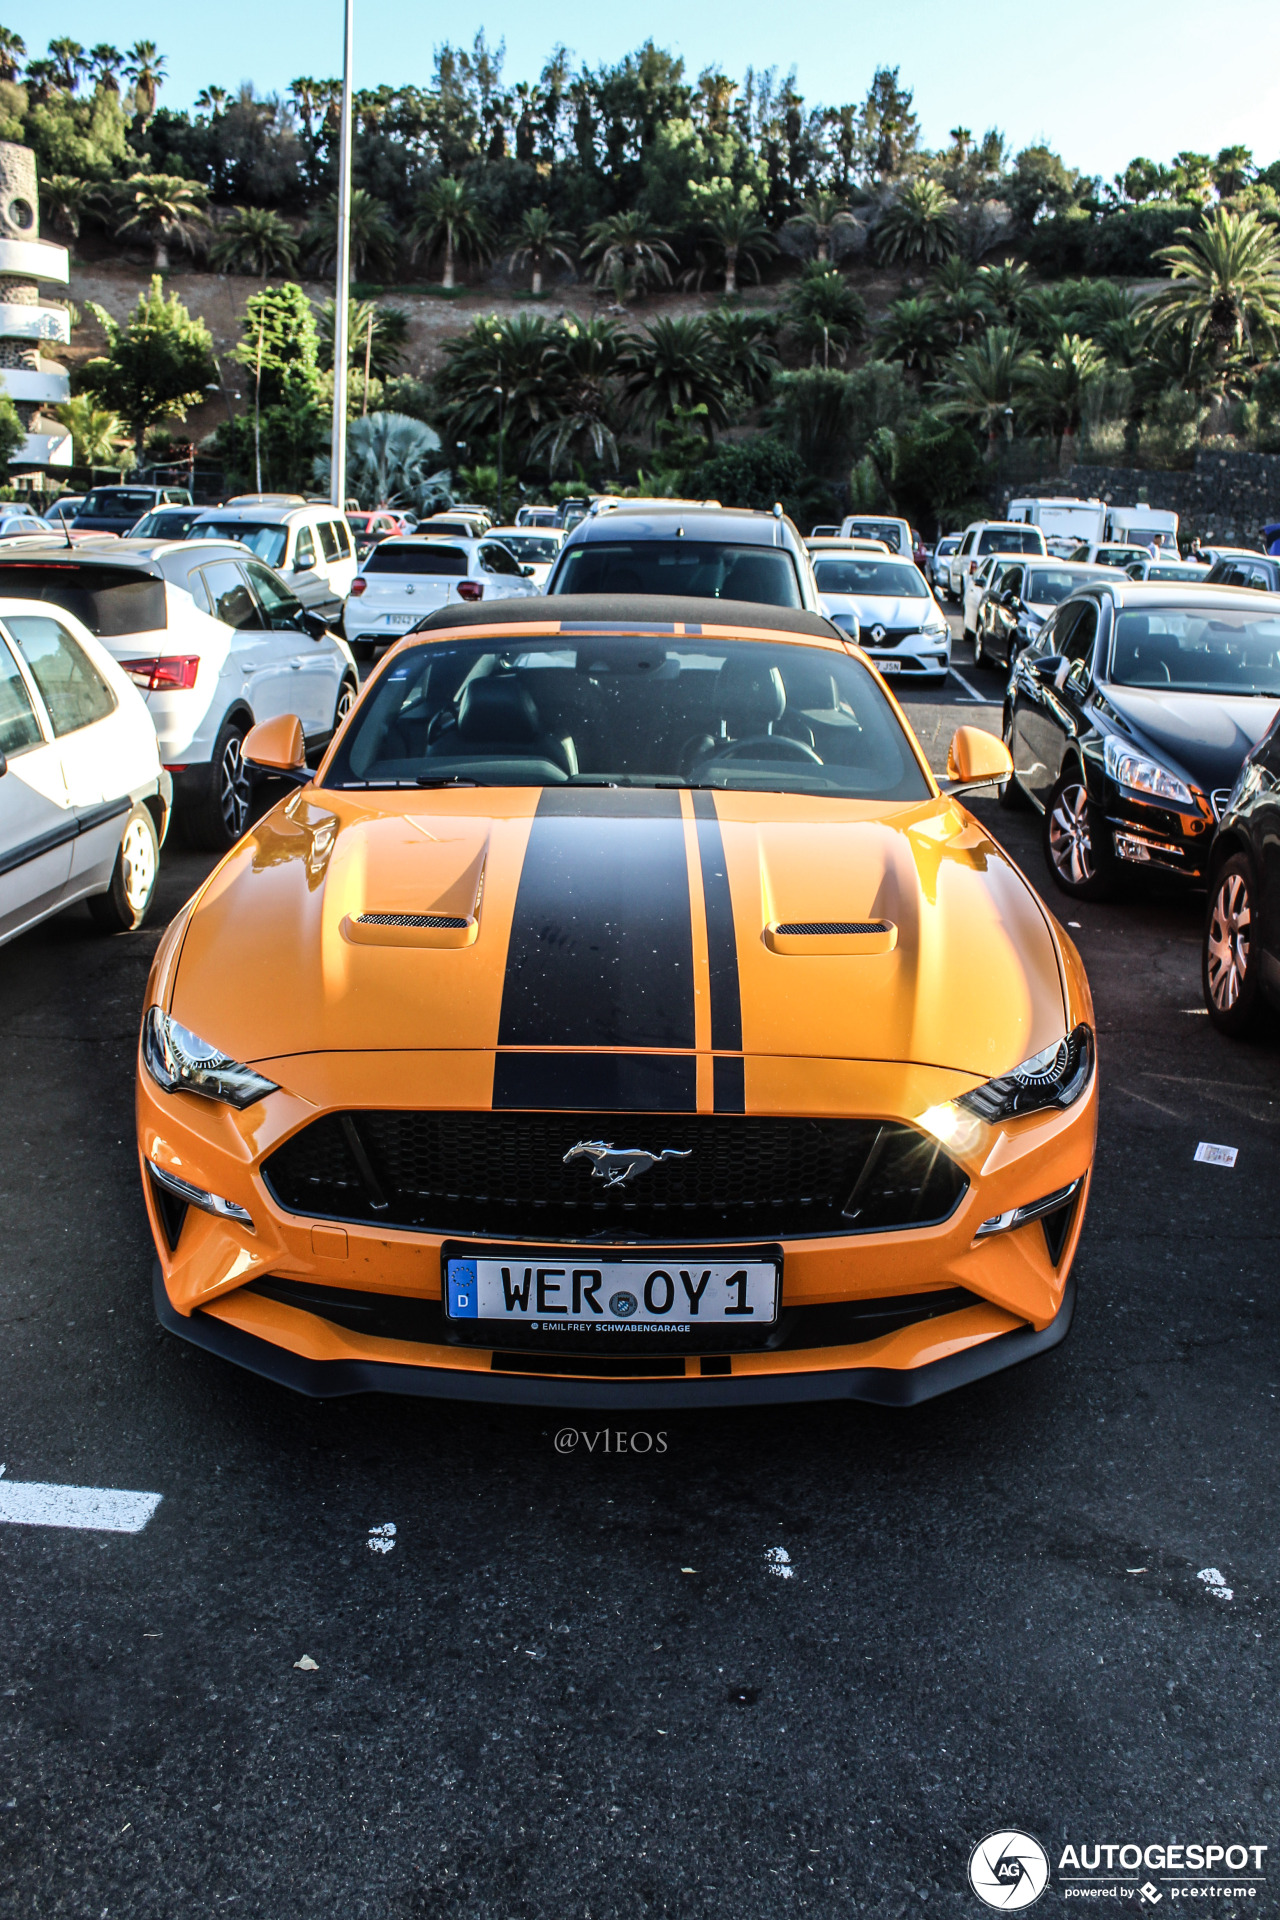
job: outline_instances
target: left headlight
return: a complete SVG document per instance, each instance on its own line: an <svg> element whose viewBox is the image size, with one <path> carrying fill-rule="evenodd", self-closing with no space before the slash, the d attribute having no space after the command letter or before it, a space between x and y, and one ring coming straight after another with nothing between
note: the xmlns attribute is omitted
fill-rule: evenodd
<svg viewBox="0 0 1280 1920"><path fill-rule="evenodd" d="M1091 1028L1082 1023L1060 1042L1029 1058L1010 1072L989 1081L957 1098L955 1105L991 1124L1034 1111L1068 1107L1081 1097L1087 1087L1094 1065L1094 1040Z"/></svg>
<svg viewBox="0 0 1280 1920"><path fill-rule="evenodd" d="M145 1015L142 1032L142 1056L151 1078L166 1092L189 1091L243 1110L277 1089L277 1085L245 1065L228 1058L221 1050L197 1036L154 1006Z"/></svg>
<svg viewBox="0 0 1280 1920"><path fill-rule="evenodd" d="M1107 735L1104 748L1104 758L1107 774L1120 786L1189 807L1194 804L1192 792L1182 779L1154 760L1128 747L1115 735Z"/></svg>

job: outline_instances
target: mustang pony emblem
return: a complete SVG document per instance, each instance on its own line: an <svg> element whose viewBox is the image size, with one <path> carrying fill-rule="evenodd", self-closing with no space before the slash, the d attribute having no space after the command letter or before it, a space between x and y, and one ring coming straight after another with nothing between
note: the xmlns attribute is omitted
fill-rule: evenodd
<svg viewBox="0 0 1280 1920"><path fill-rule="evenodd" d="M579 1157L589 1158L593 1163L593 1177L604 1180L608 1188L622 1186L665 1160L690 1157L692 1150L665 1149L657 1154L644 1149L617 1149L610 1143L598 1141L579 1141L563 1157L565 1165Z"/></svg>

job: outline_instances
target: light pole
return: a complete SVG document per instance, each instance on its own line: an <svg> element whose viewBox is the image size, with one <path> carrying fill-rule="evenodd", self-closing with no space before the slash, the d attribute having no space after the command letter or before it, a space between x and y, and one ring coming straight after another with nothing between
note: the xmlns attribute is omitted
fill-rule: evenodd
<svg viewBox="0 0 1280 1920"><path fill-rule="evenodd" d="M498 442L498 525L504 525L503 508L504 482L503 478L504 464L504 441L505 395L503 386L499 384L492 389L498 397L499 411Z"/></svg>
<svg viewBox="0 0 1280 1920"><path fill-rule="evenodd" d="M339 153L338 223L334 327L334 387L331 444L331 502L341 512L345 504L347 409L352 119L353 16L354 0L345 0L344 58Z"/></svg>

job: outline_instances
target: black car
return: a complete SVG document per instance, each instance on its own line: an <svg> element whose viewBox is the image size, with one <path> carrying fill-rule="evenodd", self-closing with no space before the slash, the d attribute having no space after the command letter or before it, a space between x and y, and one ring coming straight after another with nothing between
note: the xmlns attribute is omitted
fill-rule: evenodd
<svg viewBox="0 0 1280 1920"><path fill-rule="evenodd" d="M1242 587L1273 593L1280 591L1280 557L1259 554L1225 556L1216 562L1205 578L1206 585L1221 585L1238 588Z"/></svg>
<svg viewBox="0 0 1280 1920"><path fill-rule="evenodd" d="M1058 887L1077 898L1102 898L1115 891L1126 866L1161 870L1198 884L1205 879L1213 831L1246 755L1269 727L1280 703L1280 604L1273 596L1225 588L1113 580L1078 591L1063 603L1016 661L1005 702L1004 734L1015 768L1003 796L1011 806L1025 796L1043 813L1045 857Z"/></svg>
<svg viewBox="0 0 1280 1920"><path fill-rule="evenodd" d="M1229 797L1210 854L1202 965L1204 1001L1213 1023L1224 1032L1240 1038L1254 1026L1265 1001L1280 1009L1280 718L1246 758Z"/></svg>
<svg viewBox="0 0 1280 1920"><path fill-rule="evenodd" d="M1017 654L1040 634L1053 609L1084 585L1115 578L1117 570L1083 563L1030 557L1009 558L998 563L993 572L992 584L980 603L976 619L975 664L1012 666Z"/></svg>
<svg viewBox="0 0 1280 1920"><path fill-rule="evenodd" d="M74 528L81 531L109 532L122 536L129 533L141 517L165 505L191 505L191 495L187 488L137 485L114 485L94 488L85 498L72 523Z"/></svg>

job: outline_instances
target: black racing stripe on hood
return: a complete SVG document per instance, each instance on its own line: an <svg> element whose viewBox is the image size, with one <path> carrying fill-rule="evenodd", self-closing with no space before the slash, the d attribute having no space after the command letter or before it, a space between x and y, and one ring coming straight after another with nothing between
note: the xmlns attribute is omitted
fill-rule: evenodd
<svg viewBox="0 0 1280 1920"><path fill-rule="evenodd" d="M696 1112L696 1060L694 1055L591 1053L518 1053L498 1054L495 1060L493 1108L574 1109L607 1111Z"/></svg>
<svg viewBox="0 0 1280 1920"><path fill-rule="evenodd" d="M675 790L556 787L543 792L530 831L512 920L499 1024L498 1045L534 1047L693 1048L695 1044L692 938L688 867L679 795Z"/></svg>
<svg viewBox="0 0 1280 1920"><path fill-rule="evenodd" d="M710 983L711 1047L717 1051L739 1052L742 1047L741 1003L732 901L728 880L722 833L711 792L695 791L692 795L701 866L707 928Z"/></svg>
<svg viewBox="0 0 1280 1920"><path fill-rule="evenodd" d="M716 1056L713 1061L713 1104L715 1113L745 1113L745 1062L741 1056Z"/></svg>

